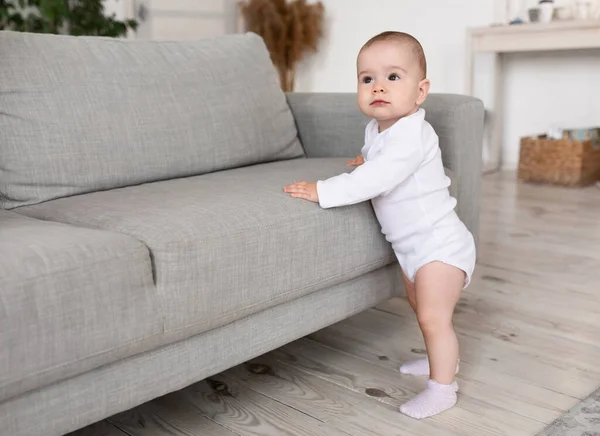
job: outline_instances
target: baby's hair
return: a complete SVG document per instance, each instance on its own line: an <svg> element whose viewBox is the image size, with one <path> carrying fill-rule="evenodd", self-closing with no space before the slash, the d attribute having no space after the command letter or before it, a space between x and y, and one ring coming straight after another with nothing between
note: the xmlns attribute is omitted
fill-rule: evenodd
<svg viewBox="0 0 600 436"><path fill-rule="evenodd" d="M409 45L413 53L417 59L424 78L427 78L427 63L423 48L419 41L414 37L407 33L396 31L385 31L373 37L366 42L361 49L360 52L378 42L387 41L392 41L400 43L405 43Z"/></svg>

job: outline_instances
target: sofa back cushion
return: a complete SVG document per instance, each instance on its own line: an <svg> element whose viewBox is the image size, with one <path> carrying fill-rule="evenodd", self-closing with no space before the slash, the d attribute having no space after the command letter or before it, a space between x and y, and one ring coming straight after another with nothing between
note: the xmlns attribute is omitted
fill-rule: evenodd
<svg viewBox="0 0 600 436"><path fill-rule="evenodd" d="M304 153L298 138L293 118L263 40L253 33L231 35L196 41L148 41L20 33L3 31L0 37L0 207L7 209L77 194L205 173L258 163L302 157Z"/></svg>

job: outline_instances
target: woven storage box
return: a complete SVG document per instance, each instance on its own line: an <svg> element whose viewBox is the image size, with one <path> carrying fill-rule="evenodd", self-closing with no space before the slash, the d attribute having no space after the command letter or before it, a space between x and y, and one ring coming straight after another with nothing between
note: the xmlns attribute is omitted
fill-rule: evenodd
<svg viewBox="0 0 600 436"><path fill-rule="evenodd" d="M600 149L596 141L588 140L583 141L570 139L551 139L539 137L523 137L520 142L520 155L518 169L518 179L527 182L555 184L566 186L585 186L600 180Z"/></svg>

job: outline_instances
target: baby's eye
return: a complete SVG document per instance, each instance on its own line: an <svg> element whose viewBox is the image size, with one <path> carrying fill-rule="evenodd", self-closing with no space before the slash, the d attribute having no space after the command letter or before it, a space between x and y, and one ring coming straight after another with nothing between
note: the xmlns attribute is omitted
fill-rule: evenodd
<svg viewBox="0 0 600 436"><path fill-rule="evenodd" d="M400 79L398 75L394 73L392 74L388 77L388 79L393 81L398 80Z"/></svg>
<svg viewBox="0 0 600 436"><path fill-rule="evenodd" d="M371 83L372 79L371 77L367 76L363 78L363 83Z"/></svg>

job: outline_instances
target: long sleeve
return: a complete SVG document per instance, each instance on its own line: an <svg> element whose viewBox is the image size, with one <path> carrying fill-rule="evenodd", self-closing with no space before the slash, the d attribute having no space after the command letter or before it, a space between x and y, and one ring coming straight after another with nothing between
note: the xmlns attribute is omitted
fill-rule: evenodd
<svg viewBox="0 0 600 436"><path fill-rule="evenodd" d="M393 189L414 173L422 162L423 152L420 141L415 138L404 142L394 141L386 145L381 152L372 159L367 161L350 173L346 173L323 180L317 181L317 189L320 207L327 208L356 204L368 200Z"/></svg>

